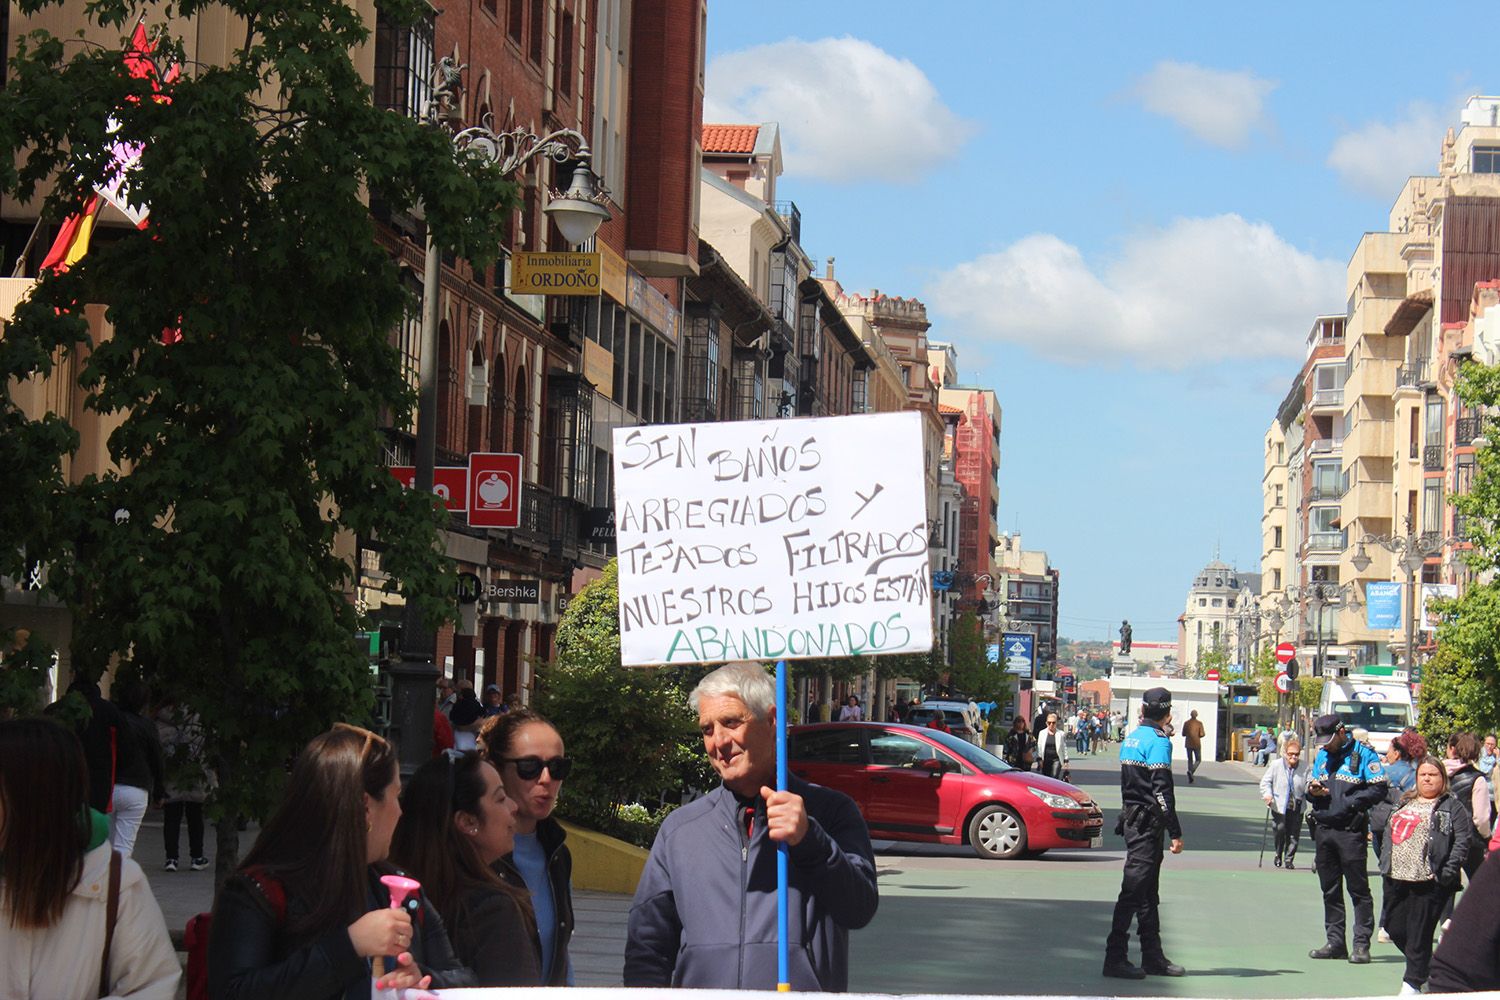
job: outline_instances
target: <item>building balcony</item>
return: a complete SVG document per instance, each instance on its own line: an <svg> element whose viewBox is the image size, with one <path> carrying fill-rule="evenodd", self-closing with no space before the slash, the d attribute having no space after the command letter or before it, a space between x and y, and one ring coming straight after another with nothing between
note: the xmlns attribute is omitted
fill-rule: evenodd
<svg viewBox="0 0 1500 1000"><path fill-rule="evenodd" d="M1460 417L1455 420L1455 445L1462 447L1471 446L1475 437L1479 436L1482 421L1477 417Z"/></svg>
<svg viewBox="0 0 1500 1000"><path fill-rule="evenodd" d="M1428 381L1428 363L1426 359L1417 359L1411 364L1398 367L1396 383L1397 388L1416 388L1425 385Z"/></svg>
<svg viewBox="0 0 1500 1000"><path fill-rule="evenodd" d="M1341 485L1335 484L1315 484L1308 489L1308 499L1312 501L1323 501L1340 499L1345 491Z"/></svg>
<svg viewBox="0 0 1500 1000"><path fill-rule="evenodd" d="M1330 388L1328 389L1318 389L1314 391L1310 403L1310 410L1330 409L1342 412L1343 408L1344 392L1342 388Z"/></svg>
<svg viewBox="0 0 1500 1000"><path fill-rule="evenodd" d="M1314 455L1332 455L1337 454L1342 450L1343 438L1320 438L1309 443L1307 447L1308 453Z"/></svg>
<svg viewBox="0 0 1500 1000"><path fill-rule="evenodd" d="M1347 543L1346 532L1341 531L1326 531L1314 532L1309 535L1306 545L1309 552L1342 552L1346 547Z"/></svg>
<svg viewBox="0 0 1500 1000"><path fill-rule="evenodd" d="M1422 454L1423 467L1424 471L1441 471L1444 466L1444 447L1440 444L1428 444L1423 447Z"/></svg>
<svg viewBox="0 0 1500 1000"><path fill-rule="evenodd" d="M1349 427L1346 437L1345 453L1358 456L1379 458L1390 460L1394 458L1395 448L1394 421L1390 419L1379 419L1366 416Z"/></svg>
<svg viewBox="0 0 1500 1000"><path fill-rule="evenodd" d="M1385 519L1390 518L1393 500L1393 488L1391 482L1377 481L1365 481L1352 483L1342 499L1343 523L1347 525L1357 521L1372 519Z"/></svg>
<svg viewBox="0 0 1500 1000"><path fill-rule="evenodd" d="M774 203L773 210L786 223L793 242L801 247L800 232L800 212L795 202L791 201L779 201Z"/></svg>

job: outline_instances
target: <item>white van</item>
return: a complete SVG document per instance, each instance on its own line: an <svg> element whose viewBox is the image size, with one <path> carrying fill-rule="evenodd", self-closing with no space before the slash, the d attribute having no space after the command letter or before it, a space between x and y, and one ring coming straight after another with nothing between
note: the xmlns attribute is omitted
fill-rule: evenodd
<svg viewBox="0 0 1500 1000"><path fill-rule="evenodd" d="M1403 679L1370 675L1351 675L1347 677L1327 678L1322 691L1320 714L1332 713L1339 716L1349 731L1360 728L1368 731L1371 744L1382 755L1388 750L1392 739L1408 726L1415 725L1416 711L1409 684Z"/></svg>

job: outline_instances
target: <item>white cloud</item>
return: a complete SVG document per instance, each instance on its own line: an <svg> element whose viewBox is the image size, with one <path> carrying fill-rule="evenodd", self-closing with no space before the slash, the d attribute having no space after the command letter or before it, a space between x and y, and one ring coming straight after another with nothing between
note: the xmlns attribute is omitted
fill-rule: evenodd
<svg viewBox="0 0 1500 1000"><path fill-rule="evenodd" d="M1172 120L1206 143L1234 150L1245 146L1252 132L1270 128L1264 105L1265 99L1277 84L1246 71L1237 72L1217 70L1189 63L1162 61L1136 82L1132 93L1148 111Z"/></svg>
<svg viewBox="0 0 1500 1000"><path fill-rule="evenodd" d="M1353 189L1367 195L1394 199L1409 176L1435 174L1447 123L1434 107L1416 101L1409 105L1402 116L1391 122L1372 122L1338 136L1325 161Z"/></svg>
<svg viewBox="0 0 1500 1000"><path fill-rule="evenodd" d="M1035 234L949 270L926 290L926 300L963 334L1021 345L1056 361L1079 364L1130 358L1145 367L1177 370L1195 365L1227 361L1301 357L1313 316L1342 306L1345 268L1341 262L1318 259L1289 245L1268 226L1230 214L1213 217L1180 219L1166 227L1138 233L1126 241L1113 259L1092 265L1076 247L1051 234Z"/></svg>
<svg viewBox="0 0 1500 1000"><path fill-rule="evenodd" d="M847 37L805 41L792 39L717 56L707 67L705 122L742 123L779 122L787 172L834 181L869 180L911 182L953 156L974 131L974 125L951 112L923 71L910 61L897 58L866 41Z"/></svg>

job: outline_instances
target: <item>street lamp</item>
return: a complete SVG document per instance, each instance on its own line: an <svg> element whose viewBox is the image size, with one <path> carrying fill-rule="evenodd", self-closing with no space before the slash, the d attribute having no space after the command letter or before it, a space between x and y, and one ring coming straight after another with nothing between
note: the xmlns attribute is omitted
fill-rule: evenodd
<svg viewBox="0 0 1500 1000"><path fill-rule="evenodd" d="M497 165L507 178L540 155L559 163L576 162L570 187L565 193L553 192L544 212L555 221L564 239L572 246L589 241L610 214L604 203L608 193L597 188L591 168L591 153L584 135L573 129L559 129L540 137L521 128L496 133L488 113L480 124L459 130L451 139L458 155L476 157ZM432 744L432 704L437 671L432 657L435 637L422 621L414 603L408 600L403 613L399 664L392 665L392 716L402 773L410 774L430 756ZM438 394L437 363L441 259L430 223L426 228L423 286L423 313L418 352L418 407L416 420L413 489L423 496L432 495L435 461ZM444 55L435 68L435 86L423 117L428 125L445 130L460 119L457 100L462 91L462 71L467 67Z"/></svg>
<svg viewBox="0 0 1500 1000"><path fill-rule="evenodd" d="M1360 607L1357 587L1351 583L1338 584L1323 582L1315 582L1302 587L1292 586L1287 588L1288 592L1315 609L1316 618L1315 631L1315 641L1314 676L1321 676L1325 674L1324 651L1323 610L1330 606L1350 610Z"/></svg>
<svg viewBox="0 0 1500 1000"><path fill-rule="evenodd" d="M1404 658L1409 673L1415 665L1415 627L1416 609L1415 576L1430 556L1440 553L1444 547L1463 541L1455 537L1437 537L1436 533L1422 534L1415 532L1409 517L1406 522L1407 532L1405 536L1379 535L1367 534L1360 539L1351 562L1356 571L1363 572L1372 564L1364 546L1368 544L1378 545L1395 555L1397 562L1407 573L1407 614Z"/></svg>

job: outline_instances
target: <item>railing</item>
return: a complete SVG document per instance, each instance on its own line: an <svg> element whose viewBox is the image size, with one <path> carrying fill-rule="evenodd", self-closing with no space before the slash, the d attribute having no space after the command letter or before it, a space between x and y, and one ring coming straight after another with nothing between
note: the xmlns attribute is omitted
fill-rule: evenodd
<svg viewBox="0 0 1500 1000"><path fill-rule="evenodd" d="M1396 382L1397 387L1417 387L1427 381L1426 372L1428 362L1424 359L1420 359L1409 365L1398 367Z"/></svg>
<svg viewBox="0 0 1500 1000"><path fill-rule="evenodd" d="M1455 443L1460 446L1467 446L1472 444L1475 437L1479 436L1481 421L1479 417L1462 417L1455 420Z"/></svg>
<svg viewBox="0 0 1500 1000"><path fill-rule="evenodd" d="M1424 446L1422 454L1423 466L1425 471L1441 470L1443 467L1444 449L1441 444L1429 444Z"/></svg>
<svg viewBox="0 0 1500 1000"><path fill-rule="evenodd" d="M1331 485L1314 485L1309 489L1308 498L1315 501L1324 500L1332 500L1341 498L1346 491L1338 484Z"/></svg>
<svg viewBox="0 0 1500 1000"><path fill-rule="evenodd" d="M1308 451L1312 454L1329 454L1341 450L1343 442L1343 438L1323 438L1312 441L1308 447Z"/></svg>
<svg viewBox="0 0 1500 1000"><path fill-rule="evenodd" d="M794 201L779 201L773 204L773 209L787 224L793 242L801 247L800 232L800 212Z"/></svg>
<svg viewBox="0 0 1500 1000"><path fill-rule="evenodd" d="M1346 533L1340 529L1339 531L1332 531L1314 532L1309 534L1307 545L1309 551L1322 552L1338 552L1343 550L1347 545Z"/></svg>
<svg viewBox="0 0 1500 1000"><path fill-rule="evenodd" d="M1331 407L1342 407L1344 396L1343 388L1334 389L1318 389L1314 391L1311 404L1312 408Z"/></svg>

